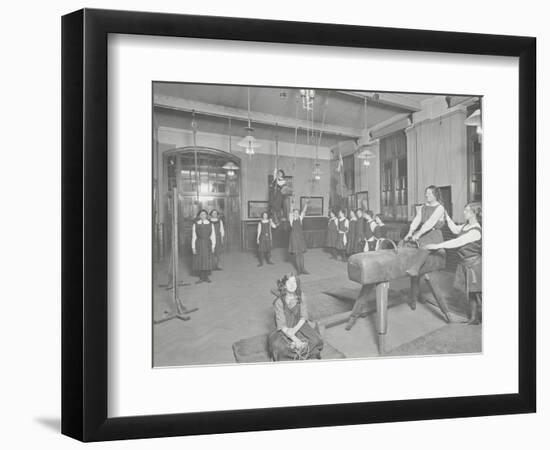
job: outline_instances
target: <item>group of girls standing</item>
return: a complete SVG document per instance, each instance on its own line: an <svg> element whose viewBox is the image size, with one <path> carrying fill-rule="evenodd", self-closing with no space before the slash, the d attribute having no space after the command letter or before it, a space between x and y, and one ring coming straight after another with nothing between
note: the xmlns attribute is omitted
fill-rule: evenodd
<svg viewBox="0 0 550 450"><path fill-rule="evenodd" d="M349 211L348 217L343 210L333 211L329 211L329 216L326 246L331 254L331 259L337 259L339 255L342 261L346 262L348 257L354 254L375 249L377 240L386 237L387 231L380 215L374 215L371 210L359 209Z"/></svg>
<svg viewBox="0 0 550 450"><path fill-rule="evenodd" d="M306 242L303 231L303 222L308 206L308 200L301 211L295 208L292 201L288 217L288 223L290 228L289 243L288 251L291 256L298 275L302 274L307 275L309 274L305 267L304 254L307 250ZM263 266L263 260L268 264L274 264L271 260L271 251L273 246L272 233L272 229L277 228L281 222L276 222L271 218L267 212L264 212L261 219L258 224L257 229L256 241L258 248L259 267Z"/></svg>
<svg viewBox="0 0 550 450"><path fill-rule="evenodd" d="M223 251L225 232L223 222L220 218L217 210L213 210L209 213L204 209L199 212L198 219L193 223L191 244L193 255L193 271L199 276L199 280L195 283L210 282L210 275L213 270L222 270L220 266L220 258Z"/></svg>

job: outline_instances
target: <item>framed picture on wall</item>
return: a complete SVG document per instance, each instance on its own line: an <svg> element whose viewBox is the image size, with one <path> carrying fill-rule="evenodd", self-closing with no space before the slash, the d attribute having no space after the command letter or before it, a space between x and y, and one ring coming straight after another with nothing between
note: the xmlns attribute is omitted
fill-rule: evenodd
<svg viewBox="0 0 550 450"><path fill-rule="evenodd" d="M302 210L306 203L306 201L309 201L307 210L305 216L323 216L323 207L324 197L306 197L302 196L300 199L300 210Z"/></svg>
<svg viewBox="0 0 550 450"><path fill-rule="evenodd" d="M355 206L357 208L366 209L370 209L369 198L368 191L360 191L355 194L356 199Z"/></svg>
<svg viewBox="0 0 550 450"><path fill-rule="evenodd" d="M263 212L268 212L269 208L269 201L257 201L248 201L248 219L260 219Z"/></svg>
<svg viewBox="0 0 550 450"><path fill-rule="evenodd" d="M179 15L86 9L62 17L62 433L87 441L267 430L534 412L536 404L536 42L533 38L235 18ZM396 192L395 179L408 186L406 198L420 198L427 184L452 186L458 235L468 220L473 259L463 263L463 291L454 290L454 273L447 273L442 251L429 256L411 283L407 273L419 249L354 253L343 265L310 244L317 241L342 249L342 238L325 230L326 216L309 220L322 226L306 231L283 216L260 225L254 223L270 205L266 199L265 172L280 154L294 162L285 177L284 197L307 192L316 159L330 159L330 149L351 146L347 157L322 178L324 196L341 194L341 207L353 208L366 196L371 208L394 219L410 206ZM356 184L353 152L362 137L367 107L372 133L389 163L379 156L380 178L365 180L370 193L353 194ZM484 192L500 192L490 198L481 223L481 206L465 206L469 183L480 183L474 194L481 196L482 168L492 175L483 179ZM168 246L163 258L153 259L153 217L165 226ZM299 285L312 323L301 320L302 307L287 313ZM239 247L244 223L250 229L256 256ZM291 389L280 379L283 370L296 380L308 379L308 389ZM501 211L522 219L515 229L499 227ZM466 127L474 127L480 148L466 152ZM186 220L186 206L207 205L199 220ZM324 214L323 197L312 197L308 215ZM368 380L377 389L358 389L354 383L334 383L355 378ZM163 154L174 150L182 161L162 167ZM506 281L502 277L502 241L516 252L506 252ZM289 239L286 246L271 255L274 238ZM237 250L224 252L219 239L234 243ZM395 373L407 373L407 383L393 383ZM170 203L164 214L151 203ZM343 65L354 65L354 70L326 70ZM226 221L211 213L214 209L224 210ZM509 133L492 133L495 122ZM407 165L398 163L403 155L413 155ZM212 70L213 65L232 68L231 72ZM357 330L366 330L360 339L350 339ZM420 291L431 301L417 302ZM189 238L180 242L179 226ZM355 305L369 317L357 317ZM286 335L299 322L304 328ZM481 232L496 238L481 241ZM333 182L345 178L346 187Z"/></svg>

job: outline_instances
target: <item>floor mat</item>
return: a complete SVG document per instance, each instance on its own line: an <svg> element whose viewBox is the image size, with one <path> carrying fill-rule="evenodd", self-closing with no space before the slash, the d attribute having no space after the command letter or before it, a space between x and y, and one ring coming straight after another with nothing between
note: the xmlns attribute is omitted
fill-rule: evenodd
<svg viewBox="0 0 550 450"><path fill-rule="evenodd" d="M341 278L336 278L332 279L325 279L320 281L301 283L308 300L308 307L311 320L318 320L322 319L351 310L360 291L360 286L356 283L349 281L343 284ZM408 301L409 290L398 290L390 289L388 296L388 308ZM376 311L376 296L374 288L369 295L369 299L362 314L369 314Z"/></svg>
<svg viewBox="0 0 550 450"><path fill-rule="evenodd" d="M450 324L402 345L386 353L386 356L421 355L446 354L479 353L482 351L482 345L481 326L477 325L457 324Z"/></svg>

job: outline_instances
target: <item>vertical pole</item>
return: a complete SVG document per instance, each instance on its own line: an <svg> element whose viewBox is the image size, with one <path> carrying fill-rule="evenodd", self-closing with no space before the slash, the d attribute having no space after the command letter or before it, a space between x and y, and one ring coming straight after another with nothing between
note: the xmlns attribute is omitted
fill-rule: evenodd
<svg viewBox="0 0 550 450"><path fill-rule="evenodd" d="M198 171L198 164L197 141L196 137L197 129L197 123L195 120L195 113L193 110L193 117L191 125L192 126L193 134L194 159L195 172L196 190L196 196L197 206L198 206L200 194L200 179Z"/></svg>
<svg viewBox="0 0 550 450"><path fill-rule="evenodd" d="M173 296L174 306L176 310L176 313L180 313L179 309L178 290L178 286L179 282L178 277L179 255L178 236L178 207L177 188L173 188L172 193L172 199L173 203L172 208L172 254L173 262L172 266L173 290Z"/></svg>
<svg viewBox="0 0 550 450"><path fill-rule="evenodd" d="M153 165L154 168L153 197L154 237L155 252L154 257L157 262L163 259L162 243L160 239L161 235L160 230L159 211L160 207L159 192L160 187L159 184L159 155L158 132L158 125L153 112L153 156L154 160Z"/></svg>
<svg viewBox="0 0 550 450"><path fill-rule="evenodd" d="M376 295L377 317L378 344L379 354L382 355L385 353L385 339L387 331L387 323L388 301L389 282L384 282L376 284Z"/></svg>

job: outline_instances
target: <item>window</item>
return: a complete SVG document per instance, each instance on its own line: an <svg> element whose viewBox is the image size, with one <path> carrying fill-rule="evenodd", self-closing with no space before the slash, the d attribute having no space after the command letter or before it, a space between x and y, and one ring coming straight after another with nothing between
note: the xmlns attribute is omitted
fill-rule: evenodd
<svg viewBox="0 0 550 450"><path fill-rule="evenodd" d="M408 192L406 135L404 131L400 131L381 139L380 144L380 164L381 172L380 176L381 208L381 212L386 220L407 221Z"/></svg>
<svg viewBox="0 0 550 450"><path fill-rule="evenodd" d="M475 127L467 127L468 169L468 202L481 202L482 198L482 164L481 143Z"/></svg>

